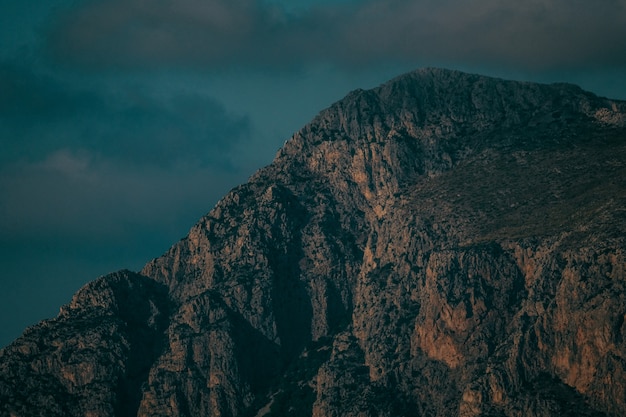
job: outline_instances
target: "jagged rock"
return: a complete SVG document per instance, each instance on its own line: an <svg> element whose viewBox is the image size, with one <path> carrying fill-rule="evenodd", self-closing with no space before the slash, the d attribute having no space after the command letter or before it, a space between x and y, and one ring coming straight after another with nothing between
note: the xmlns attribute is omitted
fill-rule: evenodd
<svg viewBox="0 0 626 417"><path fill-rule="evenodd" d="M169 316L169 305L166 287L155 281L128 271L122 271L98 279L83 287L67 306L63 307L58 317L41 323L26 330L20 338L0 352L0 414L10 416L118 416L135 414L142 397L142 386L153 363L162 350L162 335Z"/></svg>
<svg viewBox="0 0 626 417"><path fill-rule="evenodd" d="M7 415L320 416L626 416L626 210L626 103L593 96L573 85L520 83L438 69L426 69L404 75L370 91L357 90L325 110L287 142L270 165L229 193L164 255L146 264L140 275L124 272L101 278L81 290L57 318L34 327L0 353L0 411Z"/></svg>

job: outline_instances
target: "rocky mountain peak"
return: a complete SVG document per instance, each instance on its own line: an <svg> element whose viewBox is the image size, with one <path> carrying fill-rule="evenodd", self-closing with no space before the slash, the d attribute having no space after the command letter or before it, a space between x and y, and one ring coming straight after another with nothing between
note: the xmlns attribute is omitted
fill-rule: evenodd
<svg viewBox="0 0 626 417"><path fill-rule="evenodd" d="M457 129L472 129L483 130L492 128L509 129L521 126L550 125L561 128L567 123L573 120L588 117L595 118L598 111L616 114L624 114L624 104L594 96L574 85L561 83L557 84L543 85L534 83L511 81L454 71L438 69L422 69L396 78L369 92L361 92L361 95L375 96L380 104L381 110L386 110L390 113L399 112L397 123L413 123L428 132L427 128L434 129L439 125L443 129Z"/></svg>
<svg viewBox="0 0 626 417"><path fill-rule="evenodd" d="M567 84L546 85L509 81L441 69L421 69L394 79L372 90L356 90L322 112L288 141L271 164L228 194L168 252L148 263L139 275L126 271L100 278L79 291L57 318L32 329L0 353L0 412L8 415L329 416L620 416L626 414L626 341L626 215L626 104L599 97Z"/></svg>
<svg viewBox="0 0 626 417"><path fill-rule="evenodd" d="M495 142L488 144L498 146L516 133L532 130L552 131L551 139L560 140L574 135L578 125L593 122L608 126L624 127L626 103L597 97L573 85L565 84L544 85L532 83L510 81L444 69L428 68L418 70L398 77L372 90L356 90L322 112L291 139L279 153L290 160L308 154L307 150L317 149L322 142L349 140L367 146L374 142L382 143L400 138L404 140L411 138L426 155L426 163L430 164L434 155L444 148L458 154L483 144L489 134ZM475 136L482 136L483 140L477 140Z"/></svg>

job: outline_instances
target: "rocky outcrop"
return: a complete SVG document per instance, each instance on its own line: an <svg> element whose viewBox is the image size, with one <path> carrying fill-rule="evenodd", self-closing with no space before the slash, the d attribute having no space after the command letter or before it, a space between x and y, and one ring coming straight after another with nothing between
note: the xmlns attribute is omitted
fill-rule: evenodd
<svg viewBox="0 0 626 417"><path fill-rule="evenodd" d="M62 308L58 317L29 328L18 340L0 352L0 414L4 416L117 416L134 415L142 397L142 387L152 363L161 354L163 333L169 315L167 290L162 284L128 271L122 271L98 279L84 287L75 295L70 303Z"/></svg>
<svg viewBox="0 0 626 417"><path fill-rule="evenodd" d="M626 103L597 97L568 84L544 85L506 81L446 70L426 69L404 75L370 91L356 91L324 111L287 142L270 165L229 193L164 255L147 264L140 275L124 272L100 279L82 289L56 319L32 328L0 354L0 410L9 415L39 415L43 404L51 404L49 415L285 416L617 416L626 415L626 274Z"/></svg>

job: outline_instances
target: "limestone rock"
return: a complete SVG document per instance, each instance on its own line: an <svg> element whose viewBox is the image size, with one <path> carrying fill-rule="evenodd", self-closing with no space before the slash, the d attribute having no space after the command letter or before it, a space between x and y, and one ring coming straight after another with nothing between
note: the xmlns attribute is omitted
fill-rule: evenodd
<svg viewBox="0 0 626 417"><path fill-rule="evenodd" d="M150 368L162 350L162 334L169 316L169 304L166 288L155 281L128 271L122 271L95 280L80 290L68 305L63 307L58 317L41 323L26 330L20 338L0 352L0 416L118 416L135 414L141 398L141 389Z"/></svg>
<svg viewBox="0 0 626 417"><path fill-rule="evenodd" d="M626 416L626 176L626 103L597 97L573 85L521 83L438 69L426 69L403 75L375 89L355 91L322 112L283 146L273 163L230 192L169 251L146 265L139 275L124 271L98 280L82 289L57 318L34 327L0 353L0 411L6 415L321 416Z"/></svg>

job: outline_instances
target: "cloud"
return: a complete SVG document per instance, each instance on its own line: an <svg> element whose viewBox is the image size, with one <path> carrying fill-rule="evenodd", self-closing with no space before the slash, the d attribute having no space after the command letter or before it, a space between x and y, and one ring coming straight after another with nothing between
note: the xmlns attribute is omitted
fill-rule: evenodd
<svg viewBox="0 0 626 417"><path fill-rule="evenodd" d="M98 100L95 95L84 92L77 92L67 89L56 82L44 76L35 73L28 68L11 64L7 62L0 62L0 108L0 119L3 125L12 127L30 123L35 120L49 121L55 119L59 119L70 116L78 109L84 108L85 103L90 103L90 107L94 107Z"/></svg>
<svg viewBox="0 0 626 417"><path fill-rule="evenodd" d="M220 66L224 62L240 61L242 52L260 57L263 53L252 46L265 46L268 39L283 31L285 20L277 10L250 0L162 0L158 1L132 0L92 1L62 19L58 27L52 31L51 44L53 52L62 59L86 65L101 66L152 66L183 62L190 65Z"/></svg>
<svg viewBox="0 0 626 417"><path fill-rule="evenodd" d="M0 143L4 151L0 157L0 166L20 160L38 161L61 149L80 150L89 153L91 157L139 167L154 166L165 168L183 164L187 166L205 166L210 163L226 169L230 166L229 152L249 136L250 124L245 116L232 115L211 97L194 93L185 93L164 97L158 97L132 85L119 87L116 91L109 91L108 86L81 87L79 83L68 83L24 69L0 64L0 87L4 93L0 97Z"/></svg>
<svg viewBox="0 0 626 417"><path fill-rule="evenodd" d="M129 81L115 89L92 82L90 86L68 82L24 68L0 63L0 163L0 240L17 239L27 242L33 239L50 242L70 240L95 243L110 238L110 242L119 242L134 234L147 235L153 228L165 228L177 234L208 209L230 186L245 179L244 169L236 160L236 154L250 139L250 123L247 117L230 114L220 103L201 93L149 94Z"/></svg>
<svg viewBox="0 0 626 417"><path fill-rule="evenodd" d="M105 241L110 245L121 245L137 236L156 236L171 234L175 235L164 241L169 244L212 206L228 189L229 185L244 180L244 174L236 171L228 172L209 167L196 167L185 170L171 170L154 167L139 169L109 161L98 161L88 152L62 149L49 154L43 161L17 164L4 168L0 173L0 229L1 241L12 239L33 244L40 242L50 242L67 245L103 245Z"/></svg>
<svg viewBox="0 0 626 417"><path fill-rule="evenodd" d="M49 47L56 58L66 63L91 68L151 68L155 66L224 69L240 66L267 68L290 68L324 62L347 66L371 64L387 60L402 62L441 62L488 63L526 69L551 69L561 67L626 66L626 0L601 0L594 2L579 0L530 0L521 2L441 0L372 0L334 6L326 5L310 8L298 14L291 14L266 2L250 0L107 0L99 0L84 4L58 22L51 32Z"/></svg>

